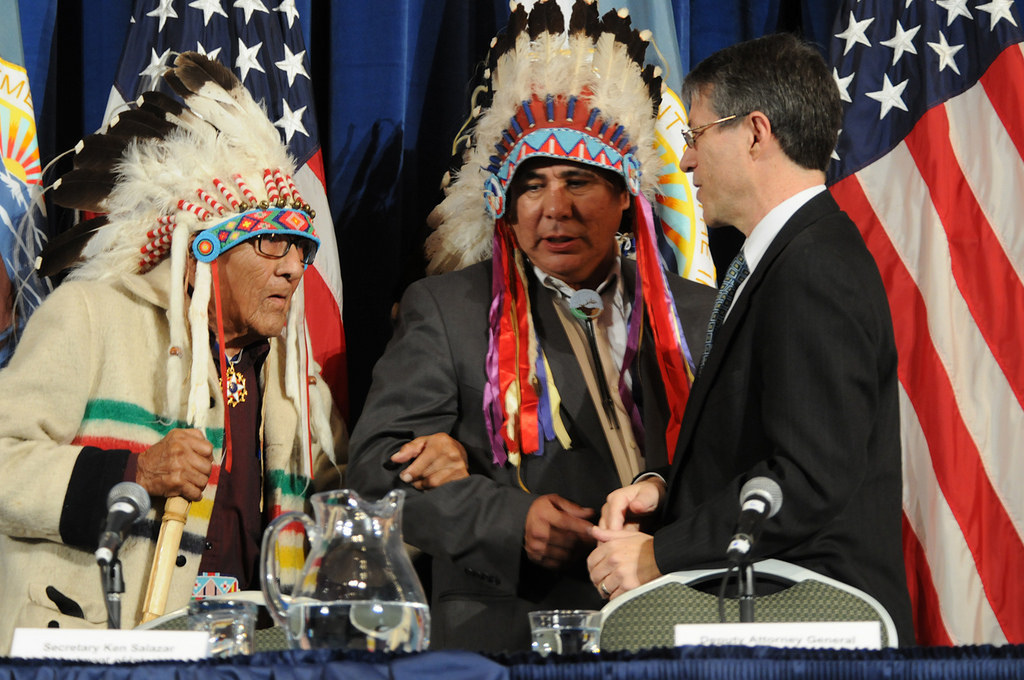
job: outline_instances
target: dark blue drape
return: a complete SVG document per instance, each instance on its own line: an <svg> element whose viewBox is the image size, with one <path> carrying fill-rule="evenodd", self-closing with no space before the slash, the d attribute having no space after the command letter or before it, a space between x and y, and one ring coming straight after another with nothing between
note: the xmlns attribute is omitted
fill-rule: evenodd
<svg viewBox="0 0 1024 680"><path fill-rule="evenodd" d="M506 23L509 9L506 0L297 0L310 57L329 195L341 254L352 413L356 417L369 384L370 371L390 335L390 312L407 284L424 273L421 251L427 213L439 202L441 178L450 165L450 144L468 114L470 82L485 54L491 37ZM41 155L44 163L100 126L128 27L132 3L121 0L19 0L28 69L35 101ZM685 68L727 44L778 30L797 30L819 45L826 45L840 0L650 0L672 2ZM712 234L712 249L717 260L730 259L737 243L726 234ZM159 0L137 0L156 7ZM601 0L602 6L614 5L614 0Z"/></svg>
<svg viewBox="0 0 1024 680"><path fill-rule="evenodd" d="M667 680L671 679L712 680L727 678L742 680L782 680L788 678L830 678L834 680L859 680L866 678L921 680L993 680L1024 677L1024 649L1020 646L886 649L877 651L718 647L687 647L574 658L542 657L524 652L513 657L488 657L467 652L440 651L391 656L333 650L277 652L218 660L111 665L8 659L0 661L0 677L15 680L49 680L53 678L79 678L83 680L275 680Z"/></svg>

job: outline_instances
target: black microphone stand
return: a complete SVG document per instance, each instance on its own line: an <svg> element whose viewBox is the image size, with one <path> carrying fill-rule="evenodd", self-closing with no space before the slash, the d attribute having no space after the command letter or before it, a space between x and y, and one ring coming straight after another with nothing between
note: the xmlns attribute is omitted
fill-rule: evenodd
<svg viewBox="0 0 1024 680"><path fill-rule="evenodd" d="M120 629L121 617L121 596L124 592L124 583L121 563L116 553L109 564L101 564L101 573L108 617L108 629Z"/></svg>
<svg viewBox="0 0 1024 680"><path fill-rule="evenodd" d="M752 561L745 559L738 564L738 570L737 577L739 585L739 619L741 623L750 623L754 622L754 603L755 599L754 582L754 571Z"/></svg>

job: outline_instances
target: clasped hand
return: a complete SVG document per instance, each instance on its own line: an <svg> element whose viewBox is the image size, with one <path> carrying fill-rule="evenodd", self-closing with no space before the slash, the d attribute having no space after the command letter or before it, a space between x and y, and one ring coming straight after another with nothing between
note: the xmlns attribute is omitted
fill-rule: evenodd
<svg viewBox="0 0 1024 680"><path fill-rule="evenodd" d="M612 599L661 575L654 557L653 536L639 531L639 519L656 512L665 493L664 481L654 476L610 493L603 505L599 525L590 532L598 544L587 560L591 581L602 597Z"/></svg>
<svg viewBox="0 0 1024 680"><path fill-rule="evenodd" d="M391 462L401 464L412 461L399 475L401 480L419 490L431 489L469 476L467 454L462 444L446 433L435 434L418 437L406 443L390 458Z"/></svg>
<svg viewBox="0 0 1024 680"><path fill-rule="evenodd" d="M593 509L583 507L556 494L546 494L535 499L527 512L524 535L524 548L529 559L542 566L551 569L561 568L573 559L576 554L593 546L595 542L590 533L596 526L589 520L595 513Z"/></svg>
<svg viewBox="0 0 1024 680"><path fill-rule="evenodd" d="M192 502L199 501L208 482L213 466L213 446L198 429L174 429L159 441L138 456L136 480L152 497L173 497L180 496Z"/></svg>

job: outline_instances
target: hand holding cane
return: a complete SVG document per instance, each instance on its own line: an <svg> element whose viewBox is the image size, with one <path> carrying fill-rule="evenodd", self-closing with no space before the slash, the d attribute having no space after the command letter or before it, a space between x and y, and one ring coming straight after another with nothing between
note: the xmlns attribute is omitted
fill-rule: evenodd
<svg viewBox="0 0 1024 680"><path fill-rule="evenodd" d="M155 554L144 600L142 622L148 622L162 615L165 611L173 570L176 566L177 554L190 505L189 501L181 497L172 497L166 501Z"/></svg>
<svg viewBox="0 0 1024 680"><path fill-rule="evenodd" d="M139 457L139 477L147 477L152 493L173 493L166 500L153 562L143 604L143 623L163 615L165 610L178 552L190 505L189 500L177 494L182 493L182 487L178 485L160 489L158 485L177 476L169 473L173 469L191 470L190 476L193 485L201 489L205 484L211 471L213 447L198 429L178 429L170 431L167 436ZM198 497L198 489L188 489L189 494ZM197 472L203 481L196 477Z"/></svg>

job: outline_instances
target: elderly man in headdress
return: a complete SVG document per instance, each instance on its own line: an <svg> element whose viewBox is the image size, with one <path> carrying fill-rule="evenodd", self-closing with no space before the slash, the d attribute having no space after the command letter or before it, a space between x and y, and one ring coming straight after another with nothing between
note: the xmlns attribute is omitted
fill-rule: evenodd
<svg viewBox="0 0 1024 680"><path fill-rule="evenodd" d="M599 16L595 4L577 1L565 37L563 17L555 2L539 2L529 14L519 6L491 51L489 105L477 118L465 165L434 216L437 228L428 243L432 271L459 270L413 283L403 297L396 333L377 366L365 409L353 434L349 484L371 497L397 487L408 490L404 538L430 558L432 646L495 650L529 649L528 612L535 609L600 607L602 601L587 579L584 558L594 544L589 534L605 496L651 465L665 464L674 443L692 373L689 346L702 342L714 290L664 272L658 257L650 206L659 166L652 140L661 80L642 64L645 44L624 13ZM617 233L633 230L637 260L621 257Z"/></svg>
<svg viewBox="0 0 1024 680"><path fill-rule="evenodd" d="M122 627L133 627L143 615L144 592L154 559L170 558L165 608L180 609L194 596L258 587L260 542L265 521L287 510L302 510L313 483L338 483L335 461L343 459L345 432L308 350L300 282L319 245L308 204L303 203L291 179L294 167L273 125L229 70L196 53L185 53L164 77L186 102L147 92L139 107L121 115L106 133L84 139L72 170L51 189L56 203L102 213L51 242L42 269L55 272L73 264L69 276L33 315L9 367L0 373L0 474L6 487L0 498L0 578L5 586L0 608L0 647L7 648L14 627L106 627L108 615L94 552L104 519L108 492L121 481L137 482L152 499L153 510L132 528L119 554L123 568ZM191 501L180 544L167 556L153 555L164 501L174 497ZM296 534L285 546L301 564L302 536Z"/></svg>

